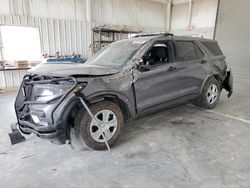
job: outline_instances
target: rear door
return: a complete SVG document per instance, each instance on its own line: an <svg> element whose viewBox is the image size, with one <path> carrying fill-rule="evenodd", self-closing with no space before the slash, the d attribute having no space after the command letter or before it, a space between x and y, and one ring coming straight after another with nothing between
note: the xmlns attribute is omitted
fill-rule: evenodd
<svg viewBox="0 0 250 188"><path fill-rule="evenodd" d="M207 76L209 71L210 71L210 68L208 64L208 59L204 52L199 46L199 44L193 41L182 40L176 40L175 42L174 40L175 67L176 67L178 71L179 82L182 86L182 90L178 90L180 91L175 95L179 97L183 97L187 96L188 97L197 95L200 93L203 83Z"/></svg>

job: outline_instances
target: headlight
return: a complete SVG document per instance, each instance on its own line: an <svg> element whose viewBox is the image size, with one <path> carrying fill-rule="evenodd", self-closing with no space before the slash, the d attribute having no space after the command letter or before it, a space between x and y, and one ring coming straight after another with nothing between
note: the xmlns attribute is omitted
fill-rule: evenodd
<svg viewBox="0 0 250 188"><path fill-rule="evenodd" d="M35 84L33 88L32 94L36 102L37 101L41 101L39 102L51 100L55 98L59 97L69 91L72 87L73 86L72 82L66 82L65 80L65 82L58 84ZM85 88L87 84L86 83L82 83L78 85L74 91L81 90Z"/></svg>
<svg viewBox="0 0 250 188"><path fill-rule="evenodd" d="M33 96L36 101L47 101L57 97L60 96L68 91L72 88L72 85L68 84L61 85L57 84L58 85L50 84L35 84L33 88L32 94Z"/></svg>

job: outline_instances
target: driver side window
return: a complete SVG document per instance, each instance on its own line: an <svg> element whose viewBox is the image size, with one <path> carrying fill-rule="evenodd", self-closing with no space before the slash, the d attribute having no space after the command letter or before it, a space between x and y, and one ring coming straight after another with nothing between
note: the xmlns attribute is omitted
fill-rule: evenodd
<svg viewBox="0 0 250 188"><path fill-rule="evenodd" d="M170 59L169 58L170 50L168 44L163 42L159 42L159 43L154 44L146 53L143 57L143 62L145 65L153 68L158 66L163 65L169 62Z"/></svg>

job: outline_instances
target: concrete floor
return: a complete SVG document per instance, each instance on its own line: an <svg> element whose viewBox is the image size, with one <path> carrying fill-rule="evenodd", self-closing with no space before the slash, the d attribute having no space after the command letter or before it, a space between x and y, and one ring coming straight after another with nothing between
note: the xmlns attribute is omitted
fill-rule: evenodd
<svg viewBox="0 0 250 188"><path fill-rule="evenodd" d="M188 105L149 116L128 124L120 141L113 149L111 154L106 151L88 151L79 152L71 149L70 145L54 145L48 141L39 139L33 135L27 137L25 142L12 146L7 135L10 130L9 124L15 120L13 105L15 92L0 94L0 111L1 117L0 126L0 187L8 188L47 187L59 188L66 187L93 187L128 188L132 187L203 188L239 188L250 187L250 97L250 81L245 79L237 79L235 83L235 92L231 99L226 99L224 91L219 105L213 110L209 111Z"/></svg>

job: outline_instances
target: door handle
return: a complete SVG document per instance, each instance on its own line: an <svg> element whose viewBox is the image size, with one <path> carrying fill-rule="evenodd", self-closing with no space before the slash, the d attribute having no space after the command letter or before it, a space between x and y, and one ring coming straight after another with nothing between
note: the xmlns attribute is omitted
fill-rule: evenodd
<svg viewBox="0 0 250 188"><path fill-rule="evenodd" d="M202 64L208 63L207 62L207 60L204 60L204 59L199 62Z"/></svg>
<svg viewBox="0 0 250 188"><path fill-rule="evenodd" d="M168 68L168 71L174 71L176 68L177 67L171 66Z"/></svg>

